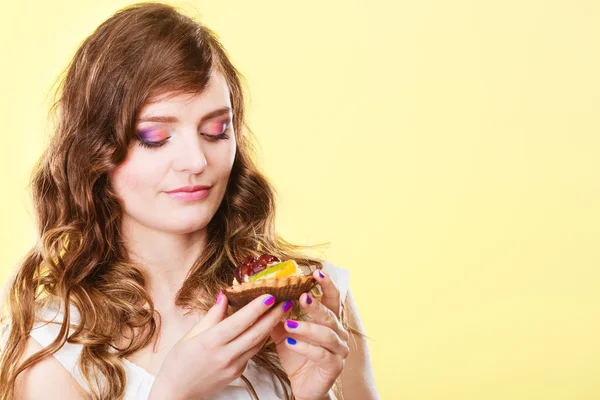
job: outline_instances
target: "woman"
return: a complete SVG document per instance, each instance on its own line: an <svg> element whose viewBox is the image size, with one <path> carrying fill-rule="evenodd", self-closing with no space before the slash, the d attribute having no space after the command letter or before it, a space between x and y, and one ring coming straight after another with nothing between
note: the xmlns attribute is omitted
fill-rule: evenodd
<svg viewBox="0 0 600 400"><path fill-rule="evenodd" d="M347 287L347 271L328 262L302 254L302 248L279 239L274 229L274 189L253 163L251 143L244 132L244 104L240 77L214 33L163 3L140 3L123 9L103 23L78 49L57 92L57 126L50 144L37 166L32 185L40 240L23 260L8 293L0 374L1 398L38 399L251 399L295 398L301 400L332 398L361 399L376 398L368 351L354 302ZM227 300L221 290L231 283L235 267L246 257L264 253L295 260L306 269L317 267L313 273L321 288L321 293L304 293L296 305L264 295L229 316Z"/></svg>

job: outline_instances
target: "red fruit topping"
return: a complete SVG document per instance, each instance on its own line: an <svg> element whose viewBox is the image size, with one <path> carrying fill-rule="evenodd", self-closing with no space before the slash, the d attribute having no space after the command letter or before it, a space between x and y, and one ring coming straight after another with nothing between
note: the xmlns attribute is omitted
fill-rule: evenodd
<svg viewBox="0 0 600 400"><path fill-rule="evenodd" d="M249 275L254 275L262 271L267 268L267 262L263 260L258 260L260 261L255 262L252 264L251 265L251 274Z"/></svg>
<svg viewBox="0 0 600 400"><path fill-rule="evenodd" d="M251 264L253 262L257 261L257 258L252 256L247 256L243 261L242 263L245 264Z"/></svg>
<svg viewBox="0 0 600 400"><path fill-rule="evenodd" d="M237 267L234 272L234 276L236 280L238 283L242 283L243 282L243 278L241 274L241 268Z"/></svg>
<svg viewBox="0 0 600 400"><path fill-rule="evenodd" d="M276 262L281 262L281 261L278 257L268 254L264 254L258 259L261 261L265 261L269 264Z"/></svg>
<svg viewBox="0 0 600 400"><path fill-rule="evenodd" d="M261 272L269 266L267 265L282 261L278 258L269 254L263 254L258 258L251 256L245 258L240 266L238 266L234 272L235 279L240 283L244 282L244 278L247 276L251 276Z"/></svg>

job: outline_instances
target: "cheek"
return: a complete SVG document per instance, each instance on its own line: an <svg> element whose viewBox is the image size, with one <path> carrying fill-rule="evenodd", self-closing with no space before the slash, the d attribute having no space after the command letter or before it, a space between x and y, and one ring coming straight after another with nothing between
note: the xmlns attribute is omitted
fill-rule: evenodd
<svg viewBox="0 0 600 400"><path fill-rule="evenodd" d="M114 170L112 174L111 179L113 186L117 192L121 195L129 191L134 191L139 189L139 183L140 178L130 166L126 164L123 164Z"/></svg>
<svg viewBox="0 0 600 400"><path fill-rule="evenodd" d="M237 147L235 141L231 144L231 145L227 147L225 154L221 157L220 162L220 166L223 170L230 171L233 165L235 159L236 151Z"/></svg>
<svg viewBox="0 0 600 400"><path fill-rule="evenodd" d="M214 148L204 152L208 163L207 172L215 178L222 179L227 178L229 175L234 162L236 151L235 142L227 146L223 146L219 148Z"/></svg>
<svg viewBox="0 0 600 400"><path fill-rule="evenodd" d="M145 189L157 186L155 181L159 173L155 171L157 163L153 163L149 160L145 160L141 157L130 157L123 163L113 171L111 178L113 186L117 192L125 197L127 193L132 194L143 192Z"/></svg>

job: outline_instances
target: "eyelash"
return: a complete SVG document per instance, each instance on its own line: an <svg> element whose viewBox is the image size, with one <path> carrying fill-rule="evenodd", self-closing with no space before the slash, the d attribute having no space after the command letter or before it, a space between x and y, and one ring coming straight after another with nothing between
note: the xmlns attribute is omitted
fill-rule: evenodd
<svg viewBox="0 0 600 400"><path fill-rule="evenodd" d="M146 148L154 149L158 148L162 146L167 142L169 138L156 142L150 142L144 141L138 137L139 145ZM202 134L203 136L208 138L209 142L216 142L220 140L225 140L230 138L227 134L231 127L227 127L227 129L222 133L218 135L214 135Z"/></svg>

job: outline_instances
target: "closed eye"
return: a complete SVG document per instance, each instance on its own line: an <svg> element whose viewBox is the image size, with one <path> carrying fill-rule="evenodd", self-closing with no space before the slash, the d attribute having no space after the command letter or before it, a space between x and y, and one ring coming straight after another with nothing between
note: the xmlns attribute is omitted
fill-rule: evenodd
<svg viewBox="0 0 600 400"><path fill-rule="evenodd" d="M208 128L215 128L215 134L209 133L201 133L201 135L209 139L209 141L215 141L228 139L229 137L226 133L231 131L231 120L221 120L213 123Z"/></svg>
<svg viewBox="0 0 600 400"><path fill-rule="evenodd" d="M169 140L171 136L168 136L161 140L148 140L143 136L149 137L148 133L144 134L138 134L138 139L140 146L153 149L164 146ZM217 135L204 133L200 134L210 142L216 142L221 140L225 140L229 139L228 131L229 132L231 131L231 127L228 125L224 132ZM154 138L163 137L158 132L151 131L150 136Z"/></svg>
<svg viewBox="0 0 600 400"><path fill-rule="evenodd" d="M228 132L227 131L217 135L213 135L201 133L201 135L208 139L210 141L216 141L229 139L229 137L226 132Z"/></svg>
<svg viewBox="0 0 600 400"><path fill-rule="evenodd" d="M154 148L159 147L166 143L170 136L168 129L162 128L156 129L140 129L137 134L137 138L139 141L141 146L149 148Z"/></svg>

